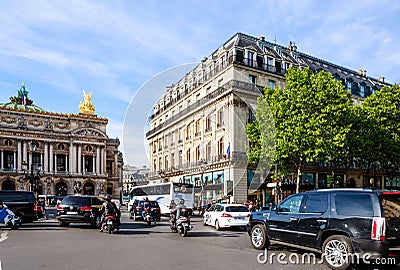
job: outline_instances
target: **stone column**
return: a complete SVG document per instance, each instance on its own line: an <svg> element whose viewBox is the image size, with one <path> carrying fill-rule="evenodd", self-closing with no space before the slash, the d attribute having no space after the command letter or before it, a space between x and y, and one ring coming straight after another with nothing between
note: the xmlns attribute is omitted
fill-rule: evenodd
<svg viewBox="0 0 400 270"><path fill-rule="evenodd" d="M45 143L44 146L44 166L43 168L45 173L49 172L49 168L48 164L49 166L48 153L48 147L49 147L48 143Z"/></svg>
<svg viewBox="0 0 400 270"><path fill-rule="evenodd" d="M78 146L78 152L77 156L78 162L78 170L77 172L81 174L82 172L82 158L81 153L82 149L80 148L83 146L79 145Z"/></svg>
<svg viewBox="0 0 400 270"><path fill-rule="evenodd" d="M100 159L101 161L100 154L100 146L97 146L96 161L96 173L99 174L101 173L100 168Z"/></svg>
<svg viewBox="0 0 400 270"><path fill-rule="evenodd" d="M85 158L85 154L83 154L82 157L83 160L82 165L82 172L85 173L86 173Z"/></svg>
<svg viewBox="0 0 400 270"><path fill-rule="evenodd" d="M54 145L51 142L50 147L49 160L50 158L49 164L50 162L49 166L50 164L49 168L49 172L52 173L54 172L54 159L53 161L54 157L53 150Z"/></svg>
<svg viewBox="0 0 400 270"><path fill-rule="evenodd" d="M27 155L27 142L25 141L23 141L23 155L22 153L23 157L23 162L28 162Z"/></svg>
<svg viewBox="0 0 400 270"><path fill-rule="evenodd" d="M2 149L1 151L1 170L5 169L4 168L4 153Z"/></svg>
<svg viewBox="0 0 400 270"><path fill-rule="evenodd" d="M95 173L97 171L95 170L96 168L95 169L96 161L95 154L94 156L93 154L92 161L92 173Z"/></svg>
<svg viewBox="0 0 400 270"><path fill-rule="evenodd" d="M57 154L54 154L54 163L55 161L54 167L54 171L56 175L57 173L57 168L58 170L57 166L58 168L57 163Z"/></svg>
<svg viewBox="0 0 400 270"><path fill-rule="evenodd" d="M17 156L16 151L13 151L13 170L17 171L16 170L17 168L17 159L16 161Z"/></svg>
<svg viewBox="0 0 400 270"><path fill-rule="evenodd" d="M73 160L74 160L73 155L74 152L72 151L74 150L73 143L74 142L70 141L69 152L69 164L68 171L71 175L74 171Z"/></svg>
<svg viewBox="0 0 400 270"><path fill-rule="evenodd" d="M18 153L17 156L18 161L17 164L17 168L18 170L22 170L22 144L20 140L18 140L17 145L17 149ZM3 162L3 159L1 159L1 162Z"/></svg>
<svg viewBox="0 0 400 270"><path fill-rule="evenodd" d="M104 146L101 150L101 174L104 174L102 175L106 174L106 157L105 148Z"/></svg>

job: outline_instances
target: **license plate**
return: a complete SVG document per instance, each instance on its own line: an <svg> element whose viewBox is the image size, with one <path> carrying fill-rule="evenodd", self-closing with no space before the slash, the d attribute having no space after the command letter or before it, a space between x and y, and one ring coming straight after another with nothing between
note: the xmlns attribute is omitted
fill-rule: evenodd
<svg viewBox="0 0 400 270"><path fill-rule="evenodd" d="M187 223L182 223L183 226L189 226L189 224Z"/></svg>
<svg viewBox="0 0 400 270"><path fill-rule="evenodd" d="M67 215L77 215L77 212L66 212Z"/></svg>
<svg viewBox="0 0 400 270"><path fill-rule="evenodd" d="M236 217L233 219L236 219L241 220L245 218L241 217Z"/></svg>
<svg viewBox="0 0 400 270"><path fill-rule="evenodd" d="M111 221L107 221L108 226L109 225L112 225L113 222Z"/></svg>

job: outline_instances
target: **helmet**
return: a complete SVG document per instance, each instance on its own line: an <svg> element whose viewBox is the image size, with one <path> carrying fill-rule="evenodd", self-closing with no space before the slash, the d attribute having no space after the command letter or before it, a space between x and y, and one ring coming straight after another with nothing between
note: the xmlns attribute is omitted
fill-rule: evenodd
<svg viewBox="0 0 400 270"><path fill-rule="evenodd" d="M105 198L106 201L111 201L111 195L110 194L106 194L104 198Z"/></svg>
<svg viewBox="0 0 400 270"><path fill-rule="evenodd" d="M185 202L185 200L184 199L180 199L179 202L179 204L183 205Z"/></svg>

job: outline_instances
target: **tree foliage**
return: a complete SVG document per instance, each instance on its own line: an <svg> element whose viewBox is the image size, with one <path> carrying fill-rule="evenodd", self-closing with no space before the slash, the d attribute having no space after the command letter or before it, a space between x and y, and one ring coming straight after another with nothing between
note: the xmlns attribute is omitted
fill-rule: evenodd
<svg viewBox="0 0 400 270"><path fill-rule="evenodd" d="M299 187L301 172L306 162L327 161L341 159L345 149L347 137L351 128L351 94L344 89L343 85L330 74L323 71L316 74L309 68L303 69L290 68L286 75L286 89L274 88L276 89L266 88L264 96L259 98L256 114L260 126L267 124L264 120L271 121L264 116L270 110L275 122L275 129L267 129L268 132L261 132L261 159L270 157L272 148L269 140L273 137L270 132L276 132L276 153L274 149L273 161L278 164L281 169L297 168L297 192Z"/></svg>

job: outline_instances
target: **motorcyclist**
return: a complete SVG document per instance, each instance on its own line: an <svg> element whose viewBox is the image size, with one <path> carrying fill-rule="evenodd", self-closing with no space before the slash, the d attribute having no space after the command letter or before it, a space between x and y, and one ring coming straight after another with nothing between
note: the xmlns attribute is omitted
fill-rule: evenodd
<svg viewBox="0 0 400 270"><path fill-rule="evenodd" d="M105 222L105 217L109 215L112 215L116 217L116 225L117 232L119 229L120 222L120 218L121 214L120 211L114 202L111 202L111 198L112 198L110 194L106 194L105 197L104 197L106 201L102 204L100 211L100 212L104 213L102 215L102 220L100 232L102 232L104 228Z"/></svg>
<svg viewBox="0 0 400 270"><path fill-rule="evenodd" d="M0 222L3 223L4 223L4 219L8 214L8 213L2 201L0 201Z"/></svg>
<svg viewBox="0 0 400 270"><path fill-rule="evenodd" d="M185 208L185 204L184 206L185 201L184 199L180 199L179 202L179 203L176 207L176 220L178 220L180 216L181 216L183 211L181 210Z"/></svg>
<svg viewBox="0 0 400 270"><path fill-rule="evenodd" d="M142 216L144 220L147 209L149 209L150 210L150 214L153 215L153 212L151 211L151 205L149 200L147 196L144 201L143 205Z"/></svg>

